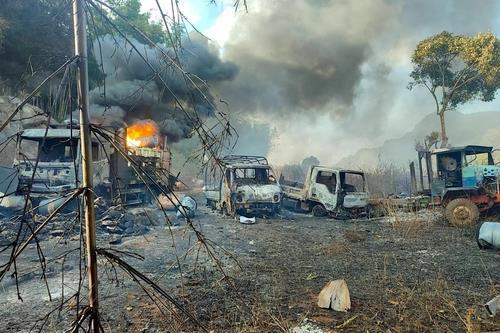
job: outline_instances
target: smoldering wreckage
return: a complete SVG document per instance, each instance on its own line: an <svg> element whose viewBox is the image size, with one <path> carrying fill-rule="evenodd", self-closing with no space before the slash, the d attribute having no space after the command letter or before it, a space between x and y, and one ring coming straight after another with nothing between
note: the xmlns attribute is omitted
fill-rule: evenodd
<svg viewBox="0 0 500 333"><path fill-rule="evenodd" d="M202 193L182 183L182 174L173 174L171 143L187 137L195 125L176 108L173 96L160 91L155 82L149 80L139 59L132 57L124 60L126 54L132 54L129 46L124 46L122 55L114 56L110 40L103 40L104 59L111 59L103 67L110 80L106 97L97 90L91 92L92 118L97 134L90 139L98 236L113 247L141 235L155 234L162 227L182 226L201 215L208 215L210 219L248 229L255 227L247 224L286 223L295 220L300 233L307 233L311 225L301 228L302 219L312 218L322 233L329 233L328 225L382 224L396 218L399 211L423 212L432 215L442 211L449 226L466 230L477 229L476 241L479 249L470 248L466 251L500 251L500 223L481 216L495 211L500 205L500 167L493 161L493 147L472 145L418 152L418 180L413 163L411 169L411 195L376 197L370 195L367 172L320 165L309 166L300 179L289 179L285 173L278 174L265 156L225 154L217 157L217 168L204 167ZM82 230L67 223L74 215L80 214L82 203L70 195L83 176L82 163L82 134L75 114L60 122L50 119L37 123L33 120L46 112L26 104L17 118L17 127L11 127L12 168L4 168L0 206L0 245L9 246L16 240L20 216L28 212L35 225L43 225L49 216L60 215L38 234L54 238L76 237ZM360 298L350 302L357 289L348 287L353 280L343 279L339 276L321 276L323 288L315 286L315 303L319 308L348 313L360 308ZM185 44L211 59L212 68L206 73L196 73L204 67L189 60L183 60L193 73L204 78L210 72L215 80L230 80L238 72L234 65L221 62L196 44ZM190 107L198 109L207 117L214 116L209 94L180 84L174 90L176 96L189 96ZM500 312L500 295L483 299L484 311L493 318ZM290 332L321 332L306 322ZM355 314L334 327L338 329L346 327L360 314ZM354 242L363 241L358 230L355 236L344 236ZM168 82L179 82L177 75L168 72ZM309 273L305 281L319 279L319 275ZM1 105L16 106L9 97ZM149 59L159 59L159 55L151 51ZM207 208L199 205L203 200ZM299 242L297 246L308 246Z"/></svg>
<svg viewBox="0 0 500 333"><path fill-rule="evenodd" d="M340 223L354 223L361 220L368 220L375 224L396 210L403 211L434 210L442 207L449 224L461 228L477 227L477 242L481 250L500 250L500 223L490 221L479 223L480 215L495 209L500 200L500 168L494 162L491 147L469 146L418 152L419 180L412 171L412 185L420 184L421 189L412 196L379 198L371 197L367 185L367 175L362 170L350 170L321 166L310 166L301 181L286 180L286 175L277 176L265 156L228 155L220 159L220 168L206 169L204 174L203 197L196 193L192 194L171 172L171 157L167 136L162 134L153 120L144 118L122 128L110 129L106 134L113 138L110 144L102 144L95 137L92 141L92 158L98 218L98 232L113 245L118 244L128 237L148 233L150 228L163 224L160 212L152 203L157 202L168 211L171 223L178 226L185 217L193 218L197 215L198 201L203 200L212 212L247 224L270 220L292 220L304 214L323 219L320 223L336 220ZM8 238L13 235L8 226L22 210L28 193L35 220L43 220L43 216L54 213L65 200L67 192L81 175L81 171L73 165L81 163L79 128L67 122L46 127L25 125L16 135L13 175L8 181L12 192L4 195L1 202L2 224L2 242L8 245ZM348 282L341 279L328 282L318 296L318 307L345 312L351 309ZM63 221L59 221L46 231L50 237L59 237L76 232L64 228ZM494 317L500 307L500 297L484 301L485 312ZM167 189L185 194L173 205L163 196ZM74 199L74 204L65 206L62 217L74 213L79 203ZM153 219L141 213L144 209L148 210Z"/></svg>
<svg viewBox="0 0 500 333"><path fill-rule="evenodd" d="M300 180L288 179L286 174L277 174L265 156L227 155L219 158L219 167L204 169L202 194L184 185L181 178L172 174L172 157L169 140L179 140L178 136L161 127L151 116L153 111L147 111L142 119L123 120L97 129L105 140L96 135L91 140L94 190L98 235L112 247L138 235L145 235L159 227L182 225L185 218L196 218L200 212L230 223L252 224L273 221L284 223L308 216L319 219L317 223L358 223L365 220L374 225L393 216L395 211L438 211L441 206L448 223L456 228L477 229L476 239L479 249L487 251L500 251L500 222L491 221L479 222L480 216L498 208L500 201L500 168L493 159L493 148L473 145L418 152L418 180L413 163L410 168L412 189L412 195L376 197L370 195L367 179L368 175L363 171L316 165L309 166ZM79 211L81 204L77 198L67 205L68 195L82 176L81 134L77 121L70 118L62 122L51 121L38 123L34 121L43 111L27 104L19 115L18 130L12 134L14 149L12 167L3 180L3 193L0 205L2 230L0 236L2 246L9 245L16 236L18 217L27 206L35 223L42 224L47 215L60 214L40 235L51 237L73 237L79 234L78 228L67 226L67 219ZM350 281L331 276L322 290L317 290L319 308L343 312L351 311ZM484 312L495 318L500 308L500 295L490 299L484 299ZM178 193L175 201L168 200L165 193ZM205 201L208 210L200 210L199 201ZM16 105L9 100L3 99L3 105ZM104 113L96 118L105 123Z"/></svg>
<svg viewBox="0 0 500 333"><path fill-rule="evenodd" d="M442 206L449 224L461 228L476 227L478 248L490 251L500 250L500 223L492 221L479 223L480 215L493 211L500 202L500 170L493 158L493 148L474 145L418 152L418 178L411 164L412 196L371 197L367 183L367 174L363 171L313 165L308 168L300 180L287 179L285 174L277 175L265 156L227 155L220 159L220 167L204 170L202 196L184 186L178 177L173 175L168 135L162 132L156 121L147 118L133 120L129 125L122 121L119 126L101 127L102 135L110 139L104 142L95 136L91 140L94 190L97 197L95 203L98 219L98 232L112 247L131 237L144 234L166 223L155 203L166 210L171 225L181 225L184 218L195 218L198 213L198 202L203 199L215 218L218 214L246 224L275 220L282 221L293 220L304 214L323 219L317 223L327 223L331 220L346 223L367 220L375 224L396 211L420 211L435 210ZM68 193L82 176L81 163L81 138L77 124L74 119L46 124L33 124L33 115L44 113L29 105L24 108L19 129L14 136L14 155L12 172L3 180L4 194L0 203L2 219L1 245L8 245L15 236L17 216L23 211L27 197L34 221L41 221L49 214L61 213L61 218L43 231L50 237L70 237L78 234L78 230L65 225L65 219L78 210L79 203L76 199L59 212L58 208L67 200ZM328 282L318 295L318 307L344 312L351 310L351 301L347 281L340 279ZM484 299L484 309L491 316L496 316L500 307L500 299L498 295L490 300ZM163 195L169 191L180 193L179 199L172 203Z"/></svg>

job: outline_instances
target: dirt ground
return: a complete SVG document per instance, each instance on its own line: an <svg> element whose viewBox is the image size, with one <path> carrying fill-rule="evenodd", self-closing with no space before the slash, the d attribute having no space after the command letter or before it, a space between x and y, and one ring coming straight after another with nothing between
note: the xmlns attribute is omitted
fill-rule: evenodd
<svg viewBox="0 0 500 333"><path fill-rule="evenodd" d="M155 281L196 316L212 332L500 332L500 317L489 318L482 305L500 292L500 252L479 250L474 240L474 231L465 231L448 226L443 222L439 211L422 211L418 213L400 213L388 218L341 221L298 214L287 214L286 218L258 219L256 224L244 225L200 206L195 224L203 233L217 260L213 260L191 230L183 224L170 230L158 225L145 235L123 238L120 244L110 245L106 235L99 236L98 246L139 253L145 260L126 258L128 262ZM21 332L40 327L38 320L77 289L79 270L77 250L63 260L57 258L63 251L78 247L78 237L67 238L49 237L42 244L49 262L47 275L52 301L48 298L46 285L40 278L40 271L34 244L19 262L21 302L17 297L14 279L7 278L0 285L0 332ZM104 259L100 259L100 304L104 330L111 332L186 332L202 331L184 316L167 305L158 308L150 297L126 275L119 271L115 272ZM318 294L327 281L345 278L350 291L352 309L343 313L318 308L316 304ZM49 317L42 331L62 331L74 318L74 304L67 302L61 312L57 311ZM8 254L0 253L0 262L4 263Z"/></svg>

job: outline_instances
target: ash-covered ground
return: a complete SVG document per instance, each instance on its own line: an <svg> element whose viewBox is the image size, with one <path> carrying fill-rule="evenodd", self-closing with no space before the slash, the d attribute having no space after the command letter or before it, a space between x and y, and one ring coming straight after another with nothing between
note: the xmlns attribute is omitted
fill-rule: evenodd
<svg viewBox="0 0 500 333"><path fill-rule="evenodd" d="M204 207L200 196L195 226L207 240L210 253L185 223L169 229L165 227L161 213L152 209L134 208L124 220L135 223L108 222L121 216L112 216L99 228L98 247L133 252L143 256L144 260L124 257L127 261L154 281L196 316L199 321L215 332L305 332L362 331L377 332L500 331L500 318L489 318L481 305L500 293L500 252L478 250L473 231L462 230L446 225L439 210L427 210L416 213L400 213L386 218L342 221L289 213L273 219L257 218L257 224L245 225L217 214ZM20 301L17 295L15 280L7 276L0 286L0 332L21 332L39 329L45 315L77 290L80 273L78 226L72 226L66 219L41 236L41 245L47 260L47 286L42 277L35 243L18 259ZM168 306L157 307L153 300L130 277L100 258L100 304L103 327L108 332L190 332L201 331L181 313ZM327 281L344 278L350 290L352 308L346 314L318 308L316 304L318 294ZM41 331L63 331L75 319L76 301L71 299L49 317ZM0 256L1 264L6 261L10 253L5 250ZM81 304L86 303L86 285L83 286ZM64 258L60 254L76 249Z"/></svg>

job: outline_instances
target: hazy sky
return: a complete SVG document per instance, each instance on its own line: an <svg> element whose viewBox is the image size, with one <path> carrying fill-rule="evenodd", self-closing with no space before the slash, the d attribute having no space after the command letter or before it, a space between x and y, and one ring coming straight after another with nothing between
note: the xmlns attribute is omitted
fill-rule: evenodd
<svg viewBox="0 0 500 333"><path fill-rule="evenodd" d="M229 102L233 113L268 125L275 135L268 155L274 163L281 164L296 161L312 154L318 157L323 163L332 164L344 156L360 148L377 146L387 139L403 135L434 108L431 98L423 89L407 90L411 68L410 55L419 40L445 30L455 33L472 34L484 31L500 32L499 7L495 1L427 0L404 1L392 0L275 0L248 0L248 13L233 10L233 1L218 1L216 6L205 0L179 0L181 10L198 28L216 44L222 57L237 64L240 71L234 82L215 88L221 97ZM488 111L500 110L500 99L490 103L472 103L459 109L463 112ZM143 9L156 7L156 0L143 0Z"/></svg>

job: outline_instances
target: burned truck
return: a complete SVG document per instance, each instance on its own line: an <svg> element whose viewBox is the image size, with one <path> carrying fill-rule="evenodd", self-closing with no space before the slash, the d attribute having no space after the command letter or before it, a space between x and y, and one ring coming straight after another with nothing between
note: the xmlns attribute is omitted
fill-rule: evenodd
<svg viewBox="0 0 500 333"><path fill-rule="evenodd" d="M221 159L220 168L205 172L204 187L204 191L207 201L207 206L219 211L223 214L233 216L237 214L244 215L273 215L279 212L281 205L282 194L281 189L266 158L261 156L229 155Z"/></svg>
<svg viewBox="0 0 500 333"><path fill-rule="evenodd" d="M142 122L113 132L113 144L93 134L91 139L93 171L93 182L96 195L110 202L131 205L150 202L151 198L150 189L161 191L157 184L170 185L172 180L169 175L170 165L170 155L165 137L161 136L153 123ZM80 186L81 174L80 132L78 127L69 126L52 126L48 128L28 128L18 133L16 147L17 154L13 163L18 175L17 195L26 195L29 191L31 200L37 203L43 200L58 197L76 187Z"/></svg>
<svg viewBox="0 0 500 333"><path fill-rule="evenodd" d="M475 224L478 220L480 213L500 206L500 167L494 163L492 147L475 145L466 145L468 146L436 149L432 151L419 152L419 161L421 185L425 192L431 195L434 204L443 205L446 217L451 224L458 226L470 226ZM427 172L427 181L430 189L424 189L423 173L424 165ZM421 162L423 158L425 163Z"/></svg>
<svg viewBox="0 0 500 333"><path fill-rule="evenodd" d="M366 213L368 207L369 192L368 194L365 178L365 174L361 171L336 169L320 166L310 166L307 172L303 183L285 180L282 174L280 180L284 196L284 205L290 207L297 211L306 211L311 212L315 216L324 216L329 215L336 218L344 219L357 217Z"/></svg>

